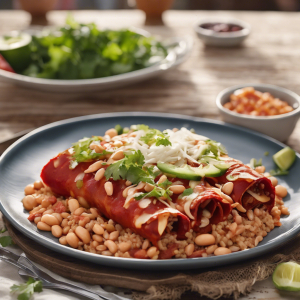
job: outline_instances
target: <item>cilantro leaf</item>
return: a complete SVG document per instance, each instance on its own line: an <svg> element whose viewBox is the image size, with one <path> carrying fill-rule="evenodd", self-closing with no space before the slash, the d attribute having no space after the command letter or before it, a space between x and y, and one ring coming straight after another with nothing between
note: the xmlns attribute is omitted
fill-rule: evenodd
<svg viewBox="0 0 300 300"><path fill-rule="evenodd" d="M272 170L268 173L271 173L269 174L273 176L277 176L288 175L289 173L289 171L285 171L278 169L276 170Z"/></svg>
<svg viewBox="0 0 300 300"><path fill-rule="evenodd" d="M101 138L97 136L95 136L91 138L84 138L73 144L73 148L74 152L73 155L73 159L70 164L70 168L72 169L76 167L78 163L83 162L94 160L98 158L102 158L106 154L110 153L105 150L101 153L96 153L94 150L90 149L90 144L94 142L100 142Z"/></svg>
<svg viewBox="0 0 300 300"><path fill-rule="evenodd" d="M160 187L166 189L173 183L171 182L170 181L166 179L166 180L159 184L157 185Z"/></svg>
<svg viewBox="0 0 300 300"><path fill-rule="evenodd" d="M166 137L164 138L158 138L156 141L155 145L157 146L161 145L166 146L172 145L168 138Z"/></svg>
<svg viewBox="0 0 300 300"><path fill-rule="evenodd" d="M42 282L38 280L32 279L34 278L29 278L27 282L24 284L18 285L14 285L10 287L12 293L18 293L18 300L29 300L30 298L34 293L35 292L42 292L43 286Z"/></svg>
<svg viewBox="0 0 300 300"><path fill-rule="evenodd" d="M6 247L12 245L13 243L12 238L9 236L2 236L4 237L0 237L0 243L2 247Z"/></svg>
<svg viewBox="0 0 300 300"><path fill-rule="evenodd" d="M182 192L181 197L183 197L191 195L193 193L193 189L191 188L187 188L189 189L185 189L183 193Z"/></svg>
<svg viewBox="0 0 300 300"><path fill-rule="evenodd" d="M136 200L141 200L143 198L148 198L153 197L157 198L164 197L170 200L171 200L170 195L171 194L170 190L165 190L161 188L157 187L153 187L155 188L151 191L147 193L142 193L135 197Z"/></svg>

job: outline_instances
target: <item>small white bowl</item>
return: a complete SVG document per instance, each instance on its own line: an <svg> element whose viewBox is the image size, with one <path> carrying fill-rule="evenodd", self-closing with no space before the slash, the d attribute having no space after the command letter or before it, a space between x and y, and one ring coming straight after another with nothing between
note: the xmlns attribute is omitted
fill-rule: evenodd
<svg viewBox="0 0 300 300"><path fill-rule="evenodd" d="M241 21L237 19L225 18L227 19L215 17L217 18L212 18L204 19L199 22L195 23L194 29L199 37L205 44L210 46L227 47L231 47L236 46L243 42L250 33L252 27L248 23ZM208 23L219 23L232 24L240 26L244 29L232 32L216 32L212 30L203 28L200 26Z"/></svg>
<svg viewBox="0 0 300 300"><path fill-rule="evenodd" d="M290 90L273 85L265 84L253 84L249 84L237 85L226 89L220 92L217 97L216 102L218 108L222 118L226 122L246 127L265 134L282 142L287 140L293 131L300 116L300 96ZM237 90L246 87L252 87L256 90L263 92L268 92L274 97L286 102L295 109L291 112L274 116L253 116L234 112L222 106L229 101L231 93L232 94Z"/></svg>

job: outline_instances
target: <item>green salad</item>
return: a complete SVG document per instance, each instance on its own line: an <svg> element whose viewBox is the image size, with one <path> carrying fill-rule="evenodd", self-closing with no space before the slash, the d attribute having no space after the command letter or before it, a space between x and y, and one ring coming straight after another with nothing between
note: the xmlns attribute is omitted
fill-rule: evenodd
<svg viewBox="0 0 300 300"><path fill-rule="evenodd" d="M42 32L41 36L33 36L31 42L29 43L30 53L26 67L22 70L17 70L18 73L32 77L54 79L87 79L104 77L121 74L145 68L163 60L167 55L167 48L152 37L147 37L127 29L121 30L99 30L94 23L88 24L80 24L75 22L73 18L69 16L64 27L54 31Z"/></svg>

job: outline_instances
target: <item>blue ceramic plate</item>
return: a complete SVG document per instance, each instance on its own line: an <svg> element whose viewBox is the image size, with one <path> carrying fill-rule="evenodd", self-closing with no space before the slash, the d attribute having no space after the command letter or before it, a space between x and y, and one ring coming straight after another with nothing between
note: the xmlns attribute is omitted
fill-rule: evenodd
<svg viewBox="0 0 300 300"><path fill-rule="evenodd" d="M243 261L268 252L290 239L300 231L300 183L299 179L300 159L299 154L295 163L292 167L288 176L279 177L279 183L287 187L289 194L284 200L291 213L290 215L281 219L282 226L275 229L255 248L222 256L203 258L162 260L158 261L107 257L76 250L62 245L48 232L39 231L36 226L27 220L28 212L24 211L21 200L24 196L24 187L38 179L42 167L59 152L70 147L72 143L83 137L102 134L108 129L118 124L125 127L134 124L146 124L152 127L162 130L167 128L180 127L194 128L197 133L209 137L222 143L226 146L230 156L247 163L253 158L262 158L267 170L274 169L274 164L272 160L272 155L281 149L284 145L266 136L225 123L197 118L166 114L142 113L119 113L115 114L103 114L76 118L51 124L37 129L19 140L6 150L0 160L0 209L8 220L20 231L35 241L57 252L95 263L115 267L147 270L173 270L202 268L215 266ZM264 152L269 152L269 156L264 156Z"/></svg>

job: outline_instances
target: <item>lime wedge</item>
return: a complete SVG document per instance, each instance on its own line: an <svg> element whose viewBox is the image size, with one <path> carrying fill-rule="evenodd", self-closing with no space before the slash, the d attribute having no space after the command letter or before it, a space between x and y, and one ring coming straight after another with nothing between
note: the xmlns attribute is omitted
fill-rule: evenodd
<svg viewBox="0 0 300 300"><path fill-rule="evenodd" d="M294 262L285 262L287 263L282 263L278 265L273 273L272 277L274 285L279 289L281 290L294 291L300 291L300 265Z"/></svg>
<svg viewBox="0 0 300 300"><path fill-rule="evenodd" d="M0 36L0 53L6 60L16 72L20 72L24 70L28 66L30 62L30 53L31 53L29 44L30 44L32 39L30 35L25 33L16 32L12 32L9 36Z"/></svg>
<svg viewBox="0 0 300 300"><path fill-rule="evenodd" d="M294 150L288 147L286 147L284 148L275 154L273 155L273 159L276 164L279 168L280 170L285 171L289 169L292 165L294 162L296 158L296 154Z"/></svg>

